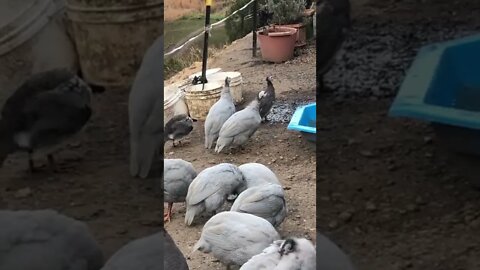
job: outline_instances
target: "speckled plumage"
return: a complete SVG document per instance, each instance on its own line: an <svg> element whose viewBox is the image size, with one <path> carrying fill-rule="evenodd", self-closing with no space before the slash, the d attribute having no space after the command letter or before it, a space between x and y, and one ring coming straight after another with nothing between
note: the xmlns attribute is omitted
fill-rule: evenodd
<svg viewBox="0 0 480 270"><path fill-rule="evenodd" d="M214 213L222 207L229 195L234 193L238 194L247 188L242 175L237 166L227 163L222 163L206 169L199 173L189 186L188 193L186 199L187 210L185 216L185 223L190 226L195 218L202 213Z"/></svg>
<svg viewBox="0 0 480 270"><path fill-rule="evenodd" d="M242 173L247 184L248 188L260 185L267 183L271 183L281 185L281 184L274 172L270 170L267 166L259 163L248 163L238 166L239 169Z"/></svg>
<svg viewBox="0 0 480 270"><path fill-rule="evenodd" d="M167 232L162 227L161 232L135 240L124 246L113 255L106 263L102 270L162 270L166 269L185 270L189 270L186 260L181 252L175 244L173 240Z"/></svg>
<svg viewBox="0 0 480 270"><path fill-rule="evenodd" d="M38 152L49 156L49 161L53 162L53 154L74 135L82 129L91 117L92 112L90 103L91 99L91 88L75 74L66 69L56 69L34 74L9 97L2 108L2 117L0 121L0 165L8 155L16 151L24 151L34 154ZM29 168L33 170L33 160L31 159Z"/></svg>
<svg viewBox="0 0 480 270"><path fill-rule="evenodd" d="M240 146L244 145L248 140L257 130L261 123L261 118L259 112L259 100L257 96L248 106L241 110L233 114L223 125L219 133L219 137L215 148L215 152L219 153L226 149L230 147L234 148Z"/></svg>
<svg viewBox="0 0 480 270"><path fill-rule="evenodd" d="M0 269L6 270L97 270L101 268L103 264L103 253L84 223L62 215L55 211L51 210L17 211L2 210L0 213Z"/></svg>
<svg viewBox="0 0 480 270"><path fill-rule="evenodd" d="M214 216L204 225L200 238L192 250L198 250L204 253L209 253L226 265L243 265L253 256L260 253L274 241L280 239L279 234L269 222L262 218L250 214L227 211L218 214Z"/></svg>
<svg viewBox="0 0 480 270"><path fill-rule="evenodd" d="M164 82L163 81L163 35L158 37L145 54L132 86L129 98L128 110L129 114L130 142L130 174L135 177L147 178L151 173L152 165L157 156L160 161L161 155L158 150L160 149L163 137L163 110L164 104L162 91Z"/></svg>
<svg viewBox="0 0 480 270"><path fill-rule="evenodd" d="M292 238L285 240L280 240L276 241L268 247L261 253L252 257L249 261L242 266L239 270L316 270L316 251L314 245L309 240L301 238ZM336 270L348 270L343 268L336 268ZM326 270L325 268L317 268L319 269Z"/></svg>
<svg viewBox="0 0 480 270"><path fill-rule="evenodd" d="M214 146L212 145L218 140L220 130L229 117L235 113L235 106L230 91L230 78L227 77L225 80L225 84L223 90L222 90L220 99L210 108L208 114L206 118L204 127L205 135L205 148L210 149Z"/></svg>
<svg viewBox="0 0 480 270"><path fill-rule="evenodd" d="M263 185L249 188L242 192L236 199L231 208L231 211L235 211L243 213L248 213L265 219L271 223L274 227L278 227L284 220L287 214L287 208L283 189L280 185L268 183Z"/></svg>

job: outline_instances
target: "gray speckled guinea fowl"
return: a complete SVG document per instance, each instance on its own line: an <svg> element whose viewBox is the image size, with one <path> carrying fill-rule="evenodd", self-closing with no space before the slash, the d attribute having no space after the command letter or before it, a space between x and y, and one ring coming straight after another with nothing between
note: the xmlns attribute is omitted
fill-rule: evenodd
<svg viewBox="0 0 480 270"><path fill-rule="evenodd" d="M334 63L337 53L340 49L342 44L345 39L347 30L351 26L350 9L350 4L349 0L324 0L320 1L317 1L316 7L317 11L317 43L317 81L320 88L323 88L323 75L330 70Z"/></svg>
<svg viewBox="0 0 480 270"><path fill-rule="evenodd" d="M92 113L90 104L91 98L91 88L75 74L65 69L56 69L35 74L24 83L8 98L3 107L0 123L0 166L8 155L17 151L25 151L29 153L29 169L34 172L33 154L43 154L47 156L51 169L55 171L53 154L83 128L90 118Z"/></svg>
<svg viewBox="0 0 480 270"><path fill-rule="evenodd" d="M163 35L158 37L146 52L143 58L142 63L136 75L129 96L129 103L128 107L130 136L130 174L135 177L145 178L151 175L153 160L161 160L162 153L160 151L163 135L163 109L164 103L162 91L164 83L163 78L163 57L164 53L163 46Z"/></svg>
<svg viewBox="0 0 480 270"><path fill-rule="evenodd" d="M253 214L253 215L264 218L271 223L274 227L278 227L284 220L287 214L287 208L283 189L280 185L269 183L266 184L249 188L242 192L236 199L231 207L231 211Z"/></svg>
<svg viewBox="0 0 480 270"><path fill-rule="evenodd" d="M248 140L257 130L261 123L261 119L259 111L259 103L262 98L257 96L252 102L243 109L233 114L223 125L219 133L219 137L215 148L215 152L219 153L228 148L235 148L244 145Z"/></svg>
<svg viewBox="0 0 480 270"><path fill-rule="evenodd" d="M228 76L225 80L225 84L222 90L220 99L210 108L204 124L205 138L205 149L212 149L213 145L218 139L220 130L229 117L235 113L235 106L230 91L230 82L231 80Z"/></svg>
<svg viewBox="0 0 480 270"><path fill-rule="evenodd" d="M315 247L309 240L302 238L291 238L284 240L278 240L265 249L259 254L254 256L239 269L241 270L316 270L316 252ZM336 270L348 270L343 268L336 268ZM317 268L319 269L326 270L323 268Z"/></svg>
<svg viewBox="0 0 480 270"><path fill-rule="evenodd" d="M189 269L185 258L168 233L162 228L161 232L132 241L117 251L106 263L102 270L162 270L166 269L185 270Z"/></svg>
<svg viewBox="0 0 480 270"><path fill-rule="evenodd" d="M201 237L195 245L193 251L199 250L204 253L209 253L224 264L229 268L235 265L240 266L247 262L253 256L260 253L274 241L280 239L279 234L269 222L262 218L250 214L228 211L217 214L207 221L202 230Z"/></svg>
<svg viewBox="0 0 480 270"><path fill-rule="evenodd" d="M271 109L276 98L275 95L275 89L273 85L273 77L271 76L266 77L267 85L266 89L258 93L260 99L259 110L261 118L265 121L267 120L267 117L270 112Z"/></svg>
<svg viewBox="0 0 480 270"><path fill-rule="evenodd" d="M196 217L204 213L210 214L215 213L221 208L227 199L228 196L235 193L239 194L246 189L246 186L242 175L237 166L227 163L222 163L206 169L199 173L189 186L186 201L187 210L185 216L185 223L190 226Z"/></svg>
<svg viewBox="0 0 480 270"><path fill-rule="evenodd" d="M167 141L172 140L174 148L175 146L175 140L179 140L190 134L193 129L193 122L197 121L185 114L180 114L172 117L166 124L164 130L164 145Z"/></svg>
<svg viewBox="0 0 480 270"><path fill-rule="evenodd" d="M267 166L259 163L247 163L241 165L238 167L244 177L248 188L260 185L267 183L271 183L281 185L281 184L274 172L270 170Z"/></svg>
<svg viewBox="0 0 480 270"><path fill-rule="evenodd" d="M2 210L0 213L0 269L5 270L98 270L103 266L103 253L84 223L62 215L53 210L17 211Z"/></svg>
<svg viewBox="0 0 480 270"><path fill-rule="evenodd" d="M181 159L164 159L164 175L163 179L164 183L164 202L168 203L167 213L164 214L164 221L170 221L172 215L172 211L173 203L178 202L184 202L187 195L188 189L193 179L197 176L197 172L191 163Z"/></svg>

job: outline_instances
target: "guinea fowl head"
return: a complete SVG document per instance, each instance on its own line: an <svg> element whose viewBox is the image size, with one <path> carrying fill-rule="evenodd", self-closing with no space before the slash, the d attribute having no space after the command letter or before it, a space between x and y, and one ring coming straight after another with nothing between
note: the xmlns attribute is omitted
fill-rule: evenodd
<svg viewBox="0 0 480 270"><path fill-rule="evenodd" d="M269 75L271 76L267 76L266 79L268 85L273 85L272 81L273 83L273 76Z"/></svg>
<svg viewBox="0 0 480 270"><path fill-rule="evenodd" d="M281 255L282 256L286 255L294 251L296 248L297 243L296 243L294 239L289 239L285 240L281 247L279 252Z"/></svg>

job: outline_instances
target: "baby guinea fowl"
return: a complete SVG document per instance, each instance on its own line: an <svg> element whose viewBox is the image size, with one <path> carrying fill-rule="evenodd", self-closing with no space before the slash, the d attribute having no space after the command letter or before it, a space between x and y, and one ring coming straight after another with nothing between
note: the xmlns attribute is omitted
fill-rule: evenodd
<svg viewBox="0 0 480 270"><path fill-rule="evenodd" d="M196 217L203 213L215 213L223 206L229 195L234 194L239 194L247 188L242 175L237 166L227 163L222 163L206 169L199 173L189 186L186 201L187 210L185 216L185 222L189 227L195 218Z"/></svg>
<svg viewBox="0 0 480 270"><path fill-rule="evenodd" d="M193 129L193 122L198 121L194 119L185 114L180 114L172 117L166 124L164 130L164 144L169 140L173 140L173 145L175 148L175 140L179 140L188 135Z"/></svg>
<svg viewBox="0 0 480 270"><path fill-rule="evenodd" d="M185 202L189 186L193 180L197 175L196 170L190 162L185 161L181 159L164 159L164 175L163 179L164 183L164 202L168 203L167 213L164 214L164 221L170 221L172 213L172 209L173 203L178 202Z"/></svg>
<svg viewBox="0 0 480 270"><path fill-rule="evenodd" d="M193 248L193 252L198 250L204 253L210 253L217 259L227 266L227 270L231 265L242 265L255 255L260 253L274 241L280 239L279 234L269 222L262 218L250 214L229 211L222 212L210 218L204 226L200 238Z"/></svg>
<svg viewBox="0 0 480 270"><path fill-rule="evenodd" d="M249 188L242 192L236 199L231 207L231 211L253 214L254 215L265 219L275 227L278 227L284 220L287 214L287 208L283 189L280 185L269 183L266 184Z"/></svg>
<svg viewBox="0 0 480 270"><path fill-rule="evenodd" d="M270 76L269 75L266 79L267 83L267 88L259 93L260 104L259 105L259 110L261 118L266 121L269 113L272 107L275 100L275 89L272 82L274 77Z"/></svg>
<svg viewBox="0 0 480 270"><path fill-rule="evenodd" d="M0 235L0 269L5 270L43 270L64 269L87 270L97 270L101 268L104 262L102 251L87 227L84 223L62 215L55 211L51 210L18 211L0 210L0 222L1 226Z"/></svg>
<svg viewBox="0 0 480 270"><path fill-rule="evenodd" d="M209 110L208 114L206 118L204 127L205 131L205 149L211 149L218 138L220 130L229 117L235 113L235 106L230 91L230 82L231 80L228 76L225 80L225 85L221 93L221 97Z"/></svg>
<svg viewBox="0 0 480 270"><path fill-rule="evenodd" d="M309 240L302 238L290 238L285 240L279 240L275 241L261 253L252 257L249 261L242 266L239 270L316 270L316 251L314 245ZM339 268L335 270L347 270L343 268ZM326 270L323 267L318 269Z"/></svg>
<svg viewBox="0 0 480 270"><path fill-rule="evenodd" d="M161 228L161 232L135 240L124 246L119 250L109 259L101 270L162 270L166 269L185 270L189 269L185 258L165 229Z"/></svg>
<svg viewBox="0 0 480 270"><path fill-rule="evenodd" d="M215 149L215 153L220 153L225 149L230 147L233 148L244 145L248 140L257 130L261 123L261 118L259 112L259 103L262 98L257 96L254 100L243 109L235 113L225 122L220 130L219 135Z"/></svg>
<svg viewBox="0 0 480 270"><path fill-rule="evenodd" d="M81 79L76 75L65 69L56 69L35 74L19 87L7 100L2 109L2 117L0 121L0 167L8 155L18 151L25 151L29 153L29 170L34 171L33 155L37 152L47 155L51 170L55 171L53 155L56 151L83 128L90 118L92 113L90 104L91 96L91 88Z"/></svg>

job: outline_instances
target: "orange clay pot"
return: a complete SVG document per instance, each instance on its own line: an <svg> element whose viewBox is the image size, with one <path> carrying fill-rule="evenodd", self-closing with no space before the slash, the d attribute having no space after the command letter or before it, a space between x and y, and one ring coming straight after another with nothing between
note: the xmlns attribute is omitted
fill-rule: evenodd
<svg viewBox="0 0 480 270"><path fill-rule="evenodd" d="M267 28L267 35L264 30L257 31L257 35L259 40L260 48L263 60L271 62L278 63L284 62L293 58L295 46L297 38L297 29L289 27L279 26L275 26Z"/></svg>
<svg viewBox="0 0 480 270"><path fill-rule="evenodd" d="M283 25L281 26L293 28L297 29L297 32L296 47L301 47L306 45L307 44L306 39L307 41L306 34L306 25L303 23L299 23L295 24Z"/></svg>

